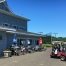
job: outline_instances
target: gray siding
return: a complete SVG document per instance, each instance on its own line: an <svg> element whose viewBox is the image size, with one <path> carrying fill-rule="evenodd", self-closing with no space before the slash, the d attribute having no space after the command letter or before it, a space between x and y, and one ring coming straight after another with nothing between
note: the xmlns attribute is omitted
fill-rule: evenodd
<svg viewBox="0 0 66 66"><path fill-rule="evenodd" d="M7 47L11 46L13 42L13 34L6 34L7 36Z"/></svg>
<svg viewBox="0 0 66 66"><path fill-rule="evenodd" d="M0 35L2 35L2 40L0 40L0 56L4 55L3 54L3 52L6 48L7 47L11 46L13 42L13 40L14 34L9 34L5 32L1 32L0 30ZM40 37L27 36L23 35L17 35L17 39L25 39L29 37L31 40L32 38L32 46L36 45L35 42L35 40L39 40ZM19 44L18 43L18 45L19 45Z"/></svg>
<svg viewBox="0 0 66 66"><path fill-rule="evenodd" d="M32 43L32 44L36 44L34 42L35 40L39 40L40 37L36 37L30 36L21 35L17 35L17 39L25 39L29 37L29 38L33 40ZM15 35L12 34L8 34L7 32L7 46L11 46L13 42L13 36Z"/></svg>
<svg viewBox="0 0 66 66"><path fill-rule="evenodd" d="M5 23L11 24L10 25L11 28L13 24L14 25L17 25L18 27L19 30L20 28L20 26L25 27L23 30L27 31L27 21L17 18L7 15L6 15L2 13L0 13L0 24Z"/></svg>
<svg viewBox="0 0 66 66"><path fill-rule="evenodd" d="M0 56L4 55L3 54L3 52L6 48L7 44L7 40L6 33L4 32L0 32L0 35L2 35L2 40L0 40Z"/></svg>
<svg viewBox="0 0 66 66"><path fill-rule="evenodd" d="M2 9L6 11L10 12L3 3L0 3L0 9Z"/></svg>

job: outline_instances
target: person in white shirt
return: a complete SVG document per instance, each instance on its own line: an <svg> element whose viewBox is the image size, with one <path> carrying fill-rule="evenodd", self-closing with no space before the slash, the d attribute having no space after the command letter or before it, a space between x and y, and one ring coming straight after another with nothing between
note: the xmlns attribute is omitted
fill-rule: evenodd
<svg viewBox="0 0 66 66"><path fill-rule="evenodd" d="M26 47L22 46L21 51L22 52L24 52L25 48Z"/></svg>

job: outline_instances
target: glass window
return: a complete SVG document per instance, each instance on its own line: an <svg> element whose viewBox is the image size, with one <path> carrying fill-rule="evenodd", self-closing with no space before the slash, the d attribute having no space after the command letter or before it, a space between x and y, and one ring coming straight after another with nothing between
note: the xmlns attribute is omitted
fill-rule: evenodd
<svg viewBox="0 0 66 66"><path fill-rule="evenodd" d="M22 45L26 44L26 40L24 39L20 39L20 45Z"/></svg>
<svg viewBox="0 0 66 66"><path fill-rule="evenodd" d="M22 29L21 25L20 28L21 29Z"/></svg>
<svg viewBox="0 0 66 66"><path fill-rule="evenodd" d="M35 44L38 45L39 45L39 40L35 40Z"/></svg>
<svg viewBox="0 0 66 66"><path fill-rule="evenodd" d="M20 26L20 29L24 29L25 27Z"/></svg>
<svg viewBox="0 0 66 66"><path fill-rule="evenodd" d="M10 26L8 24L4 24L6 26Z"/></svg>
<svg viewBox="0 0 66 66"><path fill-rule="evenodd" d="M32 44L32 40L30 38L30 46Z"/></svg>
<svg viewBox="0 0 66 66"><path fill-rule="evenodd" d="M19 28L15 25L13 25L13 28L17 29Z"/></svg>
<svg viewBox="0 0 66 66"><path fill-rule="evenodd" d="M9 26L11 24L6 23L2 23L3 26Z"/></svg>

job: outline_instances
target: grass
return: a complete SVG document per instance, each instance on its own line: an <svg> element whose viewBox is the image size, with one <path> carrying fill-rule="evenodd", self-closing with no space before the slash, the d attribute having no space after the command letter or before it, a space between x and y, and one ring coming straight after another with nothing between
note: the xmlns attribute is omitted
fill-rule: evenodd
<svg viewBox="0 0 66 66"><path fill-rule="evenodd" d="M43 47L48 47L49 48L53 46L50 44L42 44Z"/></svg>

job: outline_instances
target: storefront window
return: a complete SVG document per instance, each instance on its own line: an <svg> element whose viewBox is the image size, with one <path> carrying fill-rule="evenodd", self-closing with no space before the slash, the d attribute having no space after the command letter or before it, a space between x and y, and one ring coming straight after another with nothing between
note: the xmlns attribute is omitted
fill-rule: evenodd
<svg viewBox="0 0 66 66"><path fill-rule="evenodd" d="M30 38L30 46L32 44L32 40Z"/></svg>
<svg viewBox="0 0 66 66"><path fill-rule="evenodd" d="M26 44L26 40L24 39L20 39L20 45L25 45Z"/></svg>
<svg viewBox="0 0 66 66"><path fill-rule="evenodd" d="M35 44L38 45L39 45L39 40L35 40Z"/></svg>

